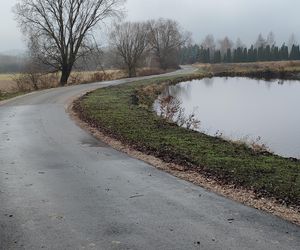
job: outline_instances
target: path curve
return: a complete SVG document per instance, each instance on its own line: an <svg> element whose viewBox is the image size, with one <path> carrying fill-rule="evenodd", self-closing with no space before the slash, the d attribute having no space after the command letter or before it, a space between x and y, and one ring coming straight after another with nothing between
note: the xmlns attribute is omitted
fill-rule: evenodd
<svg viewBox="0 0 300 250"><path fill-rule="evenodd" d="M75 86L53 89L37 92L0 104L0 249L159 249L163 250L176 249L299 249L300 243L299 227L268 214L242 205L160 171L149 165L115 150L100 142L74 124L65 111L68 100L85 92L96 88L125 83L134 80L125 79L116 81ZM188 67L177 73L191 72L193 68Z"/></svg>

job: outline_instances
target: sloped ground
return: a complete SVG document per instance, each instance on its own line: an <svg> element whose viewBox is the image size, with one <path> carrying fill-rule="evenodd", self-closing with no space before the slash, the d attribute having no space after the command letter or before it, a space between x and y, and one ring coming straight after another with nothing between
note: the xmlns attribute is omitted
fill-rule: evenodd
<svg viewBox="0 0 300 250"><path fill-rule="evenodd" d="M233 185L239 188L243 188L255 193L257 198L275 198L278 204L288 205L299 211L300 197L300 162L295 159L288 159L265 152L256 152L245 145L237 144L181 128L173 124L164 121L151 110L151 105L164 85L171 84L190 78L204 77L206 73L199 75L177 78L171 77L154 80L142 81L120 86L111 87L98 90L83 97L76 103L75 108L80 117L94 127L114 138L128 145L135 149L159 158L168 163L180 164L187 171L193 170L222 184Z"/></svg>

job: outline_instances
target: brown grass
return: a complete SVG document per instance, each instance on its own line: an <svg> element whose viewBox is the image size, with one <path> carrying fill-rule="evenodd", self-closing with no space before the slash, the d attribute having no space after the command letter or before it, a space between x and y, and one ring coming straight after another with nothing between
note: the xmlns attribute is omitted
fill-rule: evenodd
<svg viewBox="0 0 300 250"><path fill-rule="evenodd" d="M218 64L195 64L194 66L200 69L199 70L199 71L204 72L211 72L215 74L222 72L233 72L237 73L241 72L242 73L246 71L262 71L266 70L279 71L279 72L284 70L286 72L299 72L300 70L300 61L274 61L270 62L266 62L244 63L240 63Z"/></svg>
<svg viewBox="0 0 300 250"><path fill-rule="evenodd" d="M126 76L125 72L118 70L108 70L104 72L100 71L94 71L78 72L74 71L71 75L69 81L69 85L73 85L92 82L98 81L111 80L122 78ZM0 91L9 93L14 92L18 90L18 85L14 79L21 77L21 74L0 74ZM57 87L59 81L60 75L53 73L54 74L49 74L42 76L40 81L41 83L39 87L42 89L49 88ZM30 90L31 86L27 86L28 90Z"/></svg>
<svg viewBox="0 0 300 250"><path fill-rule="evenodd" d="M76 71L72 72L72 73L69 79L69 85L75 85L87 83L114 80L128 77L124 70L106 70L104 71L84 71L80 72ZM0 74L0 91L3 92L11 93L15 92L20 91L20 86L18 86L15 79L20 78L21 74ZM49 74L42 76L39 82L39 88L42 89L57 87L59 82L60 74ZM137 70L137 76L146 76L160 74L167 72L157 68L142 68ZM33 87L25 83L21 90L31 91Z"/></svg>

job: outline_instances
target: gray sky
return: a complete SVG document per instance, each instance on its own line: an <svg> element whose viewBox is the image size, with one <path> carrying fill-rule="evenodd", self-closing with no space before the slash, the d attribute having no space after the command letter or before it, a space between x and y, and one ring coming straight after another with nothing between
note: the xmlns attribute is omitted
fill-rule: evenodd
<svg viewBox="0 0 300 250"><path fill-rule="evenodd" d="M252 43L260 32L266 36L269 31L273 31L279 44L288 40L290 33L295 33L296 37L300 38L300 17L299 13L300 5L300 0L150 0L127 0L126 8L128 20L137 21L162 17L175 19L181 24L183 28L193 33L194 42L199 42L204 38L206 34L213 34L217 39L222 38L227 35L234 41L239 37L247 44ZM13 15L11 11L12 7L16 2L16 0L1 0L0 17L0 51L7 51L24 49L24 44Z"/></svg>

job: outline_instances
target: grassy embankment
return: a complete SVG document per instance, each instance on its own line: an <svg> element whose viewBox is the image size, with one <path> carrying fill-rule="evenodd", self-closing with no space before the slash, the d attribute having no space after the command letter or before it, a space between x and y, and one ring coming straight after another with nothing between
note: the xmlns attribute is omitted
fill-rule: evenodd
<svg viewBox="0 0 300 250"><path fill-rule="evenodd" d="M3 92L5 93L0 92L0 101L2 101L16 97L20 95L26 94L26 92L17 92L9 93Z"/></svg>
<svg viewBox="0 0 300 250"><path fill-rule="evenodd" d="M131 146L136 149L160 158L167 162L181 163L187 169L196 170L223 183L231 184L255 191L260 196L276 198L280 202L300 206L300 161L293 159L287 159L265 152L257 152L243 144L238 144L179 127L160 118L152 110L152 103L165 86L187 80L217 75L240 75L266 77L288 76L293 77L300 70L299 63L295 64L287 63L282 67L282 63L271 66L265 64L263 66L255 64L241 65L199 65L199 71L195 74L189 76L171 77L163 77L150 80L140 81L124 85L99 89L86 95L76 102L74 108L82 119L113 137Z"/></svg>

